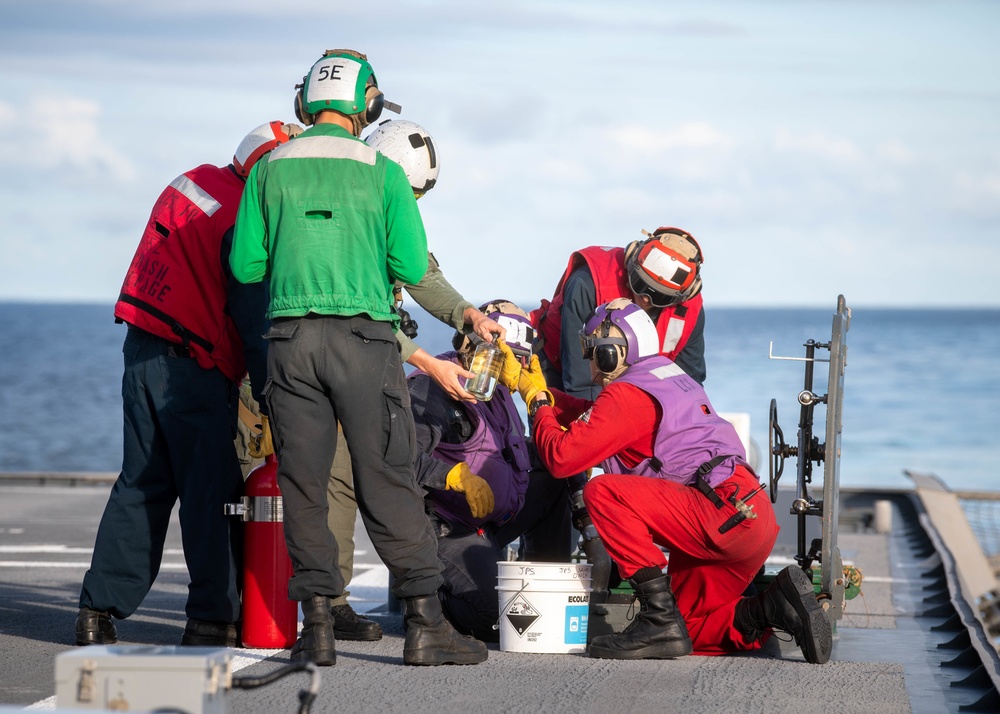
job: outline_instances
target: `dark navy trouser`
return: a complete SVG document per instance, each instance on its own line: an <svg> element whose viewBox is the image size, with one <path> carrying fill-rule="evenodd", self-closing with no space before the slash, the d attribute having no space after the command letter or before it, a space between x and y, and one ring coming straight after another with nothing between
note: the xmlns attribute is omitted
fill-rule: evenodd
<svg viewBox="0 0 1000 714"><path fill-rule="evenodd" d="M268 381L264 388L278 461L278 482L282 493L285 537L294 570L288 589L290 599L302 601L317 595L340 597L345 586L338 564L338 545L328 525L327 489L338 440L336 427L339 421L351 456L355 493L361 517L376 551L393 576L393 593L399 599L436 593L442 582L433 533L424 509L422 489L417 485L413 470L415 435L410 403L397 341L389 323L360 316L346 317L311 315L300 318L273 320L268 333Z"/></svg>
<svg viewBox="0 0 1000 714"><path fill-rule="evenodd" d="M185 611L189 618L234 623L240 616L238 584L242 528L239 520L224 515L224 504L237 502L242 494L243 481L233 442L237 409L237 387L217 369L202 369L193 357L176 355L180 346L130 326L124 342L124 374L122 384L124 423L123 469L113 487L98 529L91 566L84 578L80 606L109 612L118 619L128 617L140 606L158 574L171 511L178 500L184 554L191 580Z"/></svg>
<svg viewBox="0 0 1000 714"><path fill-rule="evenodd" d="M484 526L482 534L474 532L457 532L438 538L438 554L444 567L443 574L445 582L441 592L445 612L453 626L460 632L488 642L498 642L499 599L497 589L498 561L504 559L503 548L529 531L536 533L532 544L522 542L528 549L521 553L521 560L540 562L569 562L571 553L565 531L569 529L566 485L539 467L530 471L524 506L511 520L501 526Z"/></svg>

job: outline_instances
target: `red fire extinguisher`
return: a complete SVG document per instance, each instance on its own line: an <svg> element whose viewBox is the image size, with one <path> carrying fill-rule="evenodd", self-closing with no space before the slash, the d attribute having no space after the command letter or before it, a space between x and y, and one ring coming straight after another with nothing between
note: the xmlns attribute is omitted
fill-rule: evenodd
<svg viewBox="0 0 1000 714"><path fill-rule="evenodd" d="M272 453L264 462L249 473L245 482L245 493L241 503L227 505L227 514L241 516L245 523L244 540L244 565L242 642L244 647L282 649L291 647L297 639L298 602L288 599L288 582L292 574L292 565L288 554L284 535L282 499L277 480L277 459Z"/></svg>

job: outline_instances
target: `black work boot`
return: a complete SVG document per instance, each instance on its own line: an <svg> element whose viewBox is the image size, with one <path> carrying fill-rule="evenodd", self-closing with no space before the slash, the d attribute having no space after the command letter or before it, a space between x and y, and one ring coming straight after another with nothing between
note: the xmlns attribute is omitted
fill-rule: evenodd
<svg viewBox="0 0 1000 714"><path fill-rule="evenodd" d="M640 611L629 626L623 632L595 637L590 644L588 650L591 657L610 659L671 659L691 654L693 647L684 619L677 611L675 598L670 586L670 576L662 575L643 582L630 581L640 602Z"/></svg>
<svg viewBox="0 0 1000 714"><path fill-rule="evenodd" d="M181 641L181 646L228 647L237 647L237 629L235 623L207 621L189 617Z"/></svg>
<svg viewBox="0 0 1000 714"><path fill-rule="evenodd" d="M476 639L459 634L444 617L440 600L436 592L428 595L406 598L402 600L403 619L406 630L404 649L404 665L474 664L486 661L488 656L486 645Z"/></svg>
<svg viewBox="0 0 1000 714"><path fill-rule="evenodd" d="M292 647L290 657L291 661L310 661L319 666L333 666L336 661L335 651L334 618L331 612L330 598L325 596L315 596L301 603L303 614L303 627L299 638Z"/></svg>
<svg viewBox="0 0 1000 714"><path fill-rule="evenodd" d="M787 632L793 635L795 642L799 645L806 660L811 663L822 664L828 661L832 650L832 629L829 619L817 600L811 578L798 566L788 566L779 573L763 593L741 600L737 605L734 617L734 627L751 642L760 639L768 628Z"/></svg>
<svg viewBox="0 0 1000 714"><path fill-rule="evenodd" d="M377 622L357 614L350 605L346 604L333 606L332 611L334 618L334 631L336 639L341 640L364 641L376 641L382 638L382 628Z"/></svg>
<svg viewBox="0 0 1000 714"><path fill-rule="evenodd" d="M75 625L75 636L77 645L83 645L98 644L102 645L113 644L117 643L117 632L110 614L105 611L98 611L85 607L81 607Z"/></svg>

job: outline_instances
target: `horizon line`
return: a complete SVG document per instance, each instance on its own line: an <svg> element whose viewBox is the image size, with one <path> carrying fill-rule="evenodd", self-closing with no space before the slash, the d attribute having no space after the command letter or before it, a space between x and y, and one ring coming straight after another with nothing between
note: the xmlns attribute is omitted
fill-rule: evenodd
<svg viewBox="0 0 1000 714"><path fill-rule="evenodd" d="M952 304L928 303L852 303L848 300L848 307L852 309L879 310L926 310L937 311L960 310L1000 311L1000 303L993 304L983 303L958 303ZM85 298L34 298L4 297L0 296L0 305L68 305L113 307L116 302ZM722 302L716 303L706 300L706 306L715 309L737 310L742 309L826 309L831 306L826 303L814 302L804 303L800 302L778 303L745 303ZM521 307L530 306L532 310L539 305L539 301L535 298L530 301L512 300ZM836 299L831 301L835 309ZM414 300L410 305L416 305Z"/></svg>

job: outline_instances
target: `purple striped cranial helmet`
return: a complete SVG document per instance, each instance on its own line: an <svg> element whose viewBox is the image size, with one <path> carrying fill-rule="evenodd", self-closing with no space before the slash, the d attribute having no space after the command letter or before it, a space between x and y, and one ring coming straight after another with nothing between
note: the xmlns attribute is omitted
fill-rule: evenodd
<svg viewBox="0 0 1000 714"><path fill-rule="evenodd" d="M580 332L581 344L584 358L591 360L596 369L595 382L599 379L604 385L616 378L628 368L641 360L659 353L659 336L651 319L638 305L626 298L618 298L598 307Z"/></svg>

